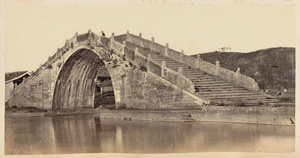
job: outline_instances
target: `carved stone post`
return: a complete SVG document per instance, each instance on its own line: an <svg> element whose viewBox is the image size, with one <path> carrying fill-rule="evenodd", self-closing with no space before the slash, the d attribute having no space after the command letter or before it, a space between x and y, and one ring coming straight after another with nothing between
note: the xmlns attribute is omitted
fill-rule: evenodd
<svg viewBox="0 0 300 158"><path fill-rule="evenodd" d="M240 79L241 75L240 72L240 68L238 66L236 73L236 81L238 85L240 83Z"/></svg>
<svg viewBox="0 0 300 158"><path fill-rule="evenodd" d="M164 70L166 67L166 61L162 61L161 69L162 67L161 72L162 70L161 74L162 76L161 77L165 78Z"/></svg>
<svg viewBox="0 0 300 158"><path fill-rule="evenodd" d="M136 47L134 53L134 62L135 64L139 64L136 59L137 59L137 57L139 54L138 47Z"/></svg>
<svg viewBox="0 0 300 158"><path fill-rule="evenodd" d="M183 75L183 69L184 68L180 67L178 69L178 74Z"/></svg>
<svg viewBox="0 0 300 158"><path fill-rule="evenodd" d="M127 30L126 35L126 39L124 40L129 41L129 30Z"/></svg>
<svg viewBox="0 0 300 158"><path fill-rule="evenodd" d="M200 69L201 65L201 59L200 54L197 54L197 68Z"/></svg>
<svg viewBox="0 0 300 158"><path fill-rule="evenodd" d="M167 42L165 45L165 56L168 56L169 44Z"/></svg>
<svg viewBox="0 0 300 158"><path fill-rule="evenodd" d="M112 33L110 40L110 49L114 48L113 47L114 37L114 33Z"/></svg>
<svg viewBox="0 0 300 158"><path fill-rule="evenodd" d="M142 37L142 33L139 33L139 46L140 46L144 48L143 40Z"/></svg>
<svg viewBox="0 0 300 158"><path fill-rule="evenodd" d="M154 46L155 41L154 37L151 38L150 51L152 51Z"/></svg>
<svg viewBox="0 0 300 158"><path fill-rule="evenodd" d="M183 62L184 51L182 50L180 54L180 59L179 59L182 64Z"/></svg>
<svg viewBox="0 0 300 158"><path fill-rule="evenodd" d="M122 55L125 55L125 53L126 41L123 41L122 50Z"/></svg>
<svg viewBox="0 0 300 158"><path fill-rule="evenodd" d="M67 39L65 43L65 47L67 51L68 51L70 47L70 43L68 39Z"/></svg>
<svg viewBox="0 0 300 158"><path fill-rule="evenodd" d="M148 54L148 59L147 66L147 70L151 71L150 67L150 63L152 59L151 54Z"/></svg>
<svg viewBox="0 0 300 158"><path fill-rule="evenodd" d="M77 33L76 31L75 36L76 41L74 42L78 42L78 31Z"/></svg>
<svg viewBox="0 0 300 158"><path fill-rule="evenodd" d="M220 66L219 61L216 61L216 68L215 72L216 76L219 76L220 68Z"/></svg>

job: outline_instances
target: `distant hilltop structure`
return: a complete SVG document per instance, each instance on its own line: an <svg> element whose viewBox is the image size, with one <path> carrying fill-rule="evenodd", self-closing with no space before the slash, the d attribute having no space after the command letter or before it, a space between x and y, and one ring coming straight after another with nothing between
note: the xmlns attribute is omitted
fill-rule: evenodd
<svg viewBox="0 0 300 158"><path fill-rule="evenodd" d="M219 52L227 52L231 50L231 47L220 47L218 51Z"/></svg>

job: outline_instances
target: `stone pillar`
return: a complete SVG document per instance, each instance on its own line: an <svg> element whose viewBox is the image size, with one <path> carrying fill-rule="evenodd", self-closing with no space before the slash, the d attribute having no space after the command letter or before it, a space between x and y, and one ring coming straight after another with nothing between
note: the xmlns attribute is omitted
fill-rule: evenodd
<svg viewBox="0 0 300 158"><path fill-rule="evenodd" d="M151 38L150 51L152 51L154 46L155 41L154 37Z"/></svg>
<svg viewBox="0 0 300 158"><path fill-rule="evenodd" d="M196 68L200 69L201 65L201 59L200 54L197 54L197 67Z"/></svg>
<svg viewBox="0 0 300 158"><path fill-rule="evenodd" d="M150 68L150 63L152 59L151 54L148 54L148 59L147 66L147 70L151 71Z"/></svg>
<svg viewBox="0 0 300 158"><path fill-rule="evenodd" d="M79 41L78 40L77 38L78 36L78 31L77 33L76 31L75 36L76 41L75 42Z"/></svg>
<svg viewBox="0 0 300 158"><path fill-rule="evenodd" d="M126 39L124 40L129 41L129 30L127 30L126 35Z"/></svg>
<svg viewBox="0 0 300 158"><path fill-rule="evenodd" d="M91 33L91 29L88 30L88 34L90 37Z"/></svg>
<svg viewBox="0 0 300 158"><path fill-rule="evenodd" d="M136 53L134 54L139 54L138 47L136 47L134 52Z"/></svg>
<svg viewBox="0 0 300 158"><path fill-rule="evenodd" d="M69 50L70 46L70 43L68 39L67 39L65 43L65 46L66 50Z"/></svg>
<svg viewBox="0 0 300 158"><path fill-rule="evenodd" d="M134 53L134 63L138 65L139 64L137 60L136 61L137 58L135 57L139 55L138 47L136 47Z"/></svg>
<svg viewBox="0 0 300 158"><path fill-rule="evenodd" d="M13 89L14 91L17 86L17 83L14 83L14 85Z"/></svg>
<svg viewBox="0 0 300 158"><path fill-rule="evenodd" d="M123 45L122 50L122 55L125 55L125 53L126 41L123 41L123 43L122 47Z"/></svg>
<svg viewBox="0 0 300 158"><path fill-rule="evenodd" d="M178 74L183 75L183 69L184 68L180 67L178 69Z"/></svg>
<svg viewBox="0 0 300 158"><path fill-rule="evenodd" d="M219 76L220 66L219 61L216 61L216 67L215 72L216 76Z"/></svg>
<svg viewBox="0 0 300 158"><path fill-rule="evenodd" d="M98 41L100 46L103 45L102 40L101 41L102 37L105 37L105 35L103 31L101 31L100 34L99 41Z"/></svg>
<svg viewBox="0 0 300 158"><path fill-rule="evenodd" d="M169 56L168 55L169 44L167 42L165 45L165 56Z"/></svg>
<svg viewBox="0 0 300 158"><path fill-rule="evenodd" d="M148 59L151 60L152 60L152 58L151 54L148 54Z"/></svg>
<svg viewBox="0 0 300 158"><path fill-rule="evenodd" d="M110 49L114 48L113 47L114 37L114 33L112 33L110 40Z"/></svg>
<svg viewBox="0 0 300 158"><path fill-rule="evenodd" d="M142 33L139 33L139 46L140 46L144 48L143 40L142 39Z"/></svg>
<svg viewBox="0 0 300 158"><path fill-rule="evenodd" d="M162 68L161 71L162 71L161 74L163 76L160 76L164 78L165 77L164 70L166 67L166 61L162 61L161 68Z"/></svg>
<svg viewBox="0 0 300 158"><path fill-rule="evenodd" d="M238 66L236 73L236 84L239 84L240 82L240 78L241 76L240 72L240 68Z"/></svg>
<svg viewBox="0 0 300 158"><path fill-rule="evenodd" d="M180 59L179 59L182 64L183 62L184 51L182 50L180 54Z"/></svg>

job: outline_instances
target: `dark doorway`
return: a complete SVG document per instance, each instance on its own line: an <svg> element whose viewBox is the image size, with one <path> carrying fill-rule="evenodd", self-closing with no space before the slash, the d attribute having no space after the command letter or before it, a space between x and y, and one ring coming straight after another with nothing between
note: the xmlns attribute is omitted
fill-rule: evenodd
<svg viewBox="0 0 300 158"><path fill-rule="evenodd" d="M94 104L94 108L96 108L100 107L109 109L114 108L115 108L115 101L113 87L112 83L111 78L108 71L105 67L100 67L97 76L95 80L95 95Z"/></svg>

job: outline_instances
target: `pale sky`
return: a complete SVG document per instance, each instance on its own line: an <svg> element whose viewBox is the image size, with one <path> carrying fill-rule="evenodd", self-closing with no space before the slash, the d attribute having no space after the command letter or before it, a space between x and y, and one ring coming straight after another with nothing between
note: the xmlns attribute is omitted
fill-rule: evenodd
<svg viewBox="0 0 300 158"><path fill-rule="evenodd" d="M8 72L25 70L32 71L37 69L41 63L44 63L48 57L54 54L58 48L64 45L65 40L71 38L76 32L81 33L85 33L90 29L94 32L99 33L102 29L109 38L113 31L115 35L124 34L127 30L137 35L141 32L143 37L149 39L155 36L155 41L161 44L169 43L169 47L179 51L183 50L188 55L199 53L214 51L221 47L232 47L231 51L246 52L273 47L295 47L295 6L248 5L221 5L163 4L158 5L116 4L103 4L99 5L6 5L5 20L5 71Z"/></svg>

